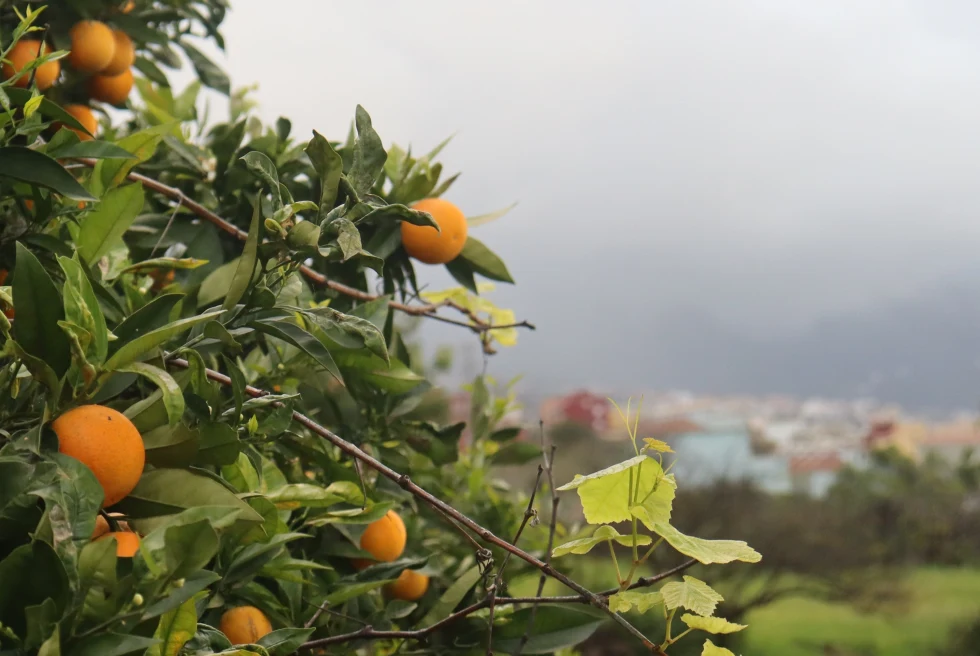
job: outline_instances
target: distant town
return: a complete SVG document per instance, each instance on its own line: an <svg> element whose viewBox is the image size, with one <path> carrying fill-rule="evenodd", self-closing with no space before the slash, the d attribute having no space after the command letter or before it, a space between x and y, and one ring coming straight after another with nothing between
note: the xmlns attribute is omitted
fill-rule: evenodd
<svg viewBox="0 0 980 656"><path fill-rule="evenodd" d="M866 400L796 399L784 396L703 396L681 391L643 393L638 438L652 437L668 443L674 451L664 459L687 484L708 484L720 478L747 479L774 493L800 492L816 496L824 495L844 466L863 467L873 450L893 447L916 461L933 455L957 462L975 450L980 457L980 418L975 414L956 414L940 421L917 418L897 406ZM504 420L508 426L524 426L523 440L537 434L539 419L548 427L576 427L590 439L628 448L628 435L618 412L602 391L582 389L563 395L550 396L510 413ZM463 391L451 397L451 413L455 421L466 421L469 413L469 395ZM632 406L635 411L640 396L635 395ZM615 399L625 410L625 399Z"/></svg>

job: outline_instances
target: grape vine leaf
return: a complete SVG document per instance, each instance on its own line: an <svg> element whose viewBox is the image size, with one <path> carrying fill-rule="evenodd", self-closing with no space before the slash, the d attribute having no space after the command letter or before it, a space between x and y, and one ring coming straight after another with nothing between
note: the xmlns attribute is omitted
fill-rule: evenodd
<svg viewBox="0 0 980 656"><path fill-rule="evenodd" d="M612 526L604 525L596 529L591 537L576 539L555 547L551 557L556 558L571 553L579 555L586 554L599 544L613 540L624 546L633 546L633 535L620 535ZM652 538L647 535L638 534L636 538L636 546L645 546L652 543Z"/></svg>
<svg viewBox="0 0 980 656"><path fill-rule="evenodd" d="M751 563L759 562L762 556L743 541L729 540L709 540L686 535L682 533L667 522L657 522L650 529L662 537L675 549L681 553L695 559L703 564L725 564L736 560Z"/></svg>
<svg viewBox="0 0 980 656"><path fill-rule="evenodd" d="M702 581L693 577L685 575L682 582L673 582L665 584L660 591L667 609L672 610L681 607L703 616L708 616L712 615L718 603L723 601L723 597L716 591Z"/></svg>
<svg viewBox="0 0 980 656"><path fill-rule="evenodd" d="M728 649L714 645L711 640L706 640L704 644L701 656L735 656L735 654Z"/></svg>
<svg viewBox="0 0 980 656"><path fill-rule="evenodd" d="M635 607L637 611L642 613L654 607L664 603L664 598L660 591L633 591L627 590L610 596L608 602L610 610L619 613L624 613L629 611Z"/></svg>
<svg viewBox="0 0 980 656"><path fill-rule="evenodd" d="M643 454L586 476L578 475L570 482L558 488L558 491L577 490L586 520L591 524L603 524L620 522L637 518L653 531L653 524L669 522L676 484L672 476L665 475L662 466L654 459ZM631 506L630 486L632 482L636 494Z"/></svg>
<svg viewBox="0 0 980 656"><path fill-rule="evenodd" d="M680 618L690 629L701 630L713 634L726 634L738 632L748 627L747 626L731 622L723 618L715 617L707 617L686 613Z"/></svg>

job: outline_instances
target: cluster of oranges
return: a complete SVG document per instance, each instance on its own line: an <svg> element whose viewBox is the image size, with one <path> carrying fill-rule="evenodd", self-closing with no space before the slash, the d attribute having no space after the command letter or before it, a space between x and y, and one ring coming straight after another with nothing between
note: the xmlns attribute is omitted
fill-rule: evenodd
<svg viewBox="0 0 980 656"><path fill-rule="evenodd" d="M77 407L67 411L54 420L51 426L58 439L60 452L78 460L92 471L102 488L104 495L103 507L111 506L129 495L139 482L145 463L145 446L139 431L126 416L109 407L92 404ZM363 569L376 562L392 562L403 554L407 541L407 532L404 522L396 512L389 510L386 515L368 525L360 539L360 548L375 559L355 559L353 563L356 569ZM237 606L226 611L221 618L220 628L234 644L252 644L273 630L270 622L262 611L252 606ZM112 517L118 528L113 531L108 520L100 514L92 536L93 540L115 539L117 556L127 558L135 556L140 546L140 536L123 521ZM396 580L386 586L385 590L390 598L411 601L420 599L428 589L429 576L405 569Z"/></svg>
<svg viewBox="0 0 980 656"><path fill-rule="evenodd" d="M134 84L132 69L136 57L135 46L126 33L95 20L84 20L76 23L70 30L70 50L66 60L74 70L87 77L86 87L89 99L118 106L125 102ZM61 74L61 64L59 60L45 62L32 71L26 70L31 63L49 53L52 49L45 43L37 39L25 38L17 42L8 54L0 72L4 79L13 79L15 86L26 88L30 83L32 77L38 89L43 92L55 85ZM88 104L71 104L65 106L65 110L94 135L98 127L98 121ZM84 140L93 138L81 130L74 130ZM121 10L127 13L134 7L131 1Z"/></svg>

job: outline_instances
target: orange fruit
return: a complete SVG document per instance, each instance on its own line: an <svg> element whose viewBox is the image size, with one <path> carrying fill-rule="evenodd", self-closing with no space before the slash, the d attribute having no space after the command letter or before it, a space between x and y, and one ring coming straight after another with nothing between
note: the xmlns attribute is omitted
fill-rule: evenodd
<svg viewBox="0 0 980 656"><path fill-rule="evenodd" d="M272 627L267 617L258 608L251 606L241 606L230 609L223 614L220 621L220 629L233 645L237 645L254 643L264 636L272 632Z"/></svg>
<svg viewBox="0 0 980 656"><path fill-rule="evenodd" d="M429 576L406 569L401 573L396 581L385 586L385 590L391 598L402 600L409 601L415 601L419 599L424 595L428 588L429 582Z"/></svg>
<svg viewBox="0 0 980 656"><path fill-rule="evenodd" d="M111 529L109 523L103 515L99 514L96 519L96 526L90 539L95 540L109 533ZM121 531L132 532L127 522L117 520L117 524ZM122 513L109 513L114 518L122 517Z"/></svg>
<svg viewBox="0 0 980 656"><path fill-rule="evenodd" d="M129 419L114 409L94 404L80 406L65 412L52 422L52 428L59 440L59 451L80 461L92 471L104 490L103 506L111 506L127 496L136 486L142 473L145 462L144 444L140 433Z"/></svg>
<svg viewBox="0 0 980 656"><path fill-rule="evenodd" d="M402 221L401 226L402 242L407 253L415 259L428 264L444 264L453 260L460 254L466 242L468 228L465 216L459 208L450 202L435 197L416 202L411 208L430 213L442 232L430 226L418 226Z"/></svg>
<svg viewBox="0 0 980 656"><path fill-rule="evenodd" d="M123 531L109 532L97 539L101 540L116 537L116 548L117 556L129 558L133 557L139 549L140 541L139 535L133 532Z"/></svg>
<svg viewBox="0 0 980 656"><path fill-rule="evenodd" d="M174 281L175 277L175 271L172 269L155 269L150 274L150 276L153 280L152 291L159 291Z"/></svg>
<svg viewBox="0 0 980 656"><path fill-rule="evenodd" d="M110 76L96 75L89 80L88 87L89 95L94 99L114 105L122 105L128 97L134 83L134 77L132 71L128 69L118 75Z"/></svg>
<svg viewBox="0 0 980 656"><path fill-rule="evenodd" d="M82 141L88 140L92 140L97 132L99 123L95 115L91 109L85 105L71 104L64 107L65 111L73 117L89 131L91 135L83 131L76 128L65 126L60 123L56 123L56 128L64 127L76 133Z"/></svg>
<svg viewBox="0 0 980 656"><path fill-rule="evenodd" d="M396 560L404 551L407 540L407 532L403 521L399 515L390 509L384 517L369 524L360 539L360 548L373 556L376 561L390 562ZM368 559L354 559L354 566L358 569L363 569L374 563Z"/></svg>
<svg viewBox="0 0 980 656"><path fill-rule="evenodd" d="M135 49L132 41L126 33L117 29L112 32L115 43L115 48L113 57L109 64L101 71L101 75L108 76L113 76L118 75L129 69L135 63Z"/></svg>
<svg viewBox="0 0 980 656"><path fill-rule="evenodd" d="M10 79L22 71L28 64L41 56L50 53L50 48L37 39L22 39L15 44L6 57L9 63L4 62L2 66L2 75L4 79ZM35 82L39 90L44 91L51 87L59 77L61 69L60 61L45 62L35 70ZM25 88L29 85L30 78L30 72L24 72L15 79L15 86Z"/></svg>
<svg viewBox="0 0 980 656"><path fill-rule="evenodd" d="M115 53L116 43L111 29L101 21L85 20L76 23L70 30L71 45L68 59L73 68L81 72L90 74L102 72L113 60Z"/></svg>

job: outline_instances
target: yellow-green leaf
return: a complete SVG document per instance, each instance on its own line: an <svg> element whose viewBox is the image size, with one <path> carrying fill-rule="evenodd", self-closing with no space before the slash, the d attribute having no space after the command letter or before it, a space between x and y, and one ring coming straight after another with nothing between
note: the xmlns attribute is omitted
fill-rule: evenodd
<svg viewBox="0 0 980 656"><path fill-rule="evenodd" d="M735 656L735 654L728 649L714 645L711 640L706 640L704 644L701 656Z"/></svg>
<svg viewBox="0 0 980 656"><path fill-rule="evenodd" d="M670 445L663 441L652 438L644 438L645 448L646 450L666 453L672 453L674 452Z"/></svg>
<svg viewBox="0 0 980 656"><path fill-rule="evenodd" d="M199 598L207 595L207 591L201 591L178 607L162 615L154 635L161 642L152 646L145 652L146 656L177 656L187 641L195 635L197 628L197 618L196 603Z"/></svg>
<svg viewBox="0 0 980 656"><path fill-rule="evenodd" d="M720 617L708 617L686 613L681 618L682 622L692 629L704 631L713 634L726 634L738 632L746 628L748 626L730 622Z"/></svg>
<svg viewBox="0 0 980 656"><path fill-rule="evenodd" d="M657 591L642 591L632 590L617 593L609 597L608 601L610 610L619 613L624 613L629 611L633 608L642 613L650 609L663 603L664 599L661 593Z"/></svg>
<svg viewBox="0 0 980 656"><path fill-rule="evenodd" d="M613 540L624 546L633 546L633 535L620 535L612 526L604 525L596 529L591 537L573 540L558 546L553 549L552 557L556 558L571 553L581 555L586 554L599 544ZM649 535L638 534L636 538L636 546L645 546L652 543L652 539Z"/></svg>
<svg viewBox="0 0 980 656"><path fill-rule="evenodd" d="M729 540L709 540L686 535L682 533L667 522L659 522L650 527L654 532L661 536L675 549L681 553L697 560L703 564L725 564L734 561L753 563L759 562L762 556L743 541Z"/></svg>
<svg viewBox="0 0 980 656"><path fill-rule="evenodd" d="M664 602L668 610L672 610L681 607L703 616L708 616L712 615L718 603L723 601L723 597L716 591L702 581L693 577L685 575L682 582L672 582L663 586L660 591L663 596Z"/></svg>
<svg viewBox="0 0 980 656"><path fill-rule="evenodd" d="M576 489L580 498L586 520L591 524L604 524L631 520L634 516L651 529L655 523L669 521L676 486L672 476L666 476L660 464L655 459L643 454L587 476L578 475L569 483L557 489L561 491ZM635 496L631 502L631 483Z"/></svg>

